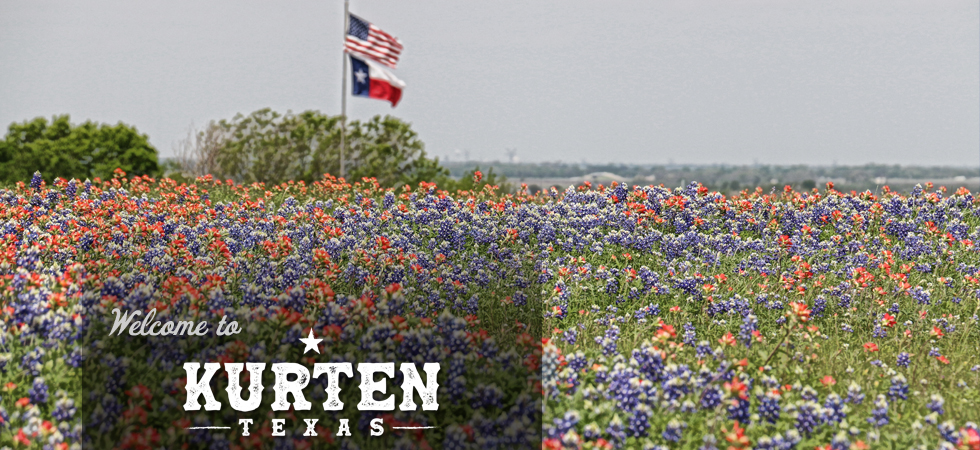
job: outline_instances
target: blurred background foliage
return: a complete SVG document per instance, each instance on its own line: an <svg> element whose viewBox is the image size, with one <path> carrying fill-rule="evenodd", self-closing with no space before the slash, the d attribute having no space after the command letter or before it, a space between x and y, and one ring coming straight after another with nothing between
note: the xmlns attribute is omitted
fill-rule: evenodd
<svg viewBox="0 0 980 450"><path fill-rule="evenodd" d="M211 121L201 130L190 129L187 137L175 146L175 158L167 162L165 170L172 177L190 179L209 174L221 180L231 179L241 183L263 182L269 184L278 184L289 181L302 181L308 183L318 180L325 174L340 174L341 116L329 116L316 111L280 114L269 109L262 109L247 115L240 114L229 120ZM352 121L346 124L346 149L344 153L346 178L351 181L374 177L382 187L394 187L434 181L439 187L449 190L480 188L484 185L505 182L494 174L475 183L473 177L474 169L462 174L458 181L434 158L428 157L423 143L410 124L392 116L374 116L368 121Z"/></svg>
<svg viewBox="0 0 980 450"><path fill-rule="evenodd" d="M154 175L160 172L157 150L150 144L146 135L140 133L134 127L121 123L115 125L99 124L89 121L73 126L68 115L53 116L51 121L40 117L32 120L9 125L6 135L0 143L0 182L7 183L30 180L33 173L39 170L48 181L58 177L72 179L111 178L113 170L120 168L132 175Z"/></svg>
<svg viewBox="0 0 980 450"><path fill-rule="evenodd" d="M327 174L340 175L341 116L329 116L316 111L278 113L267 108L245 115L239 114L229 120L211 121L202 129L190 129L186 138L174 145L174 157L160 160L158 151L134 127L121 123L115 125L97 124L90 121L77 125L71 125L68 115L56 116L49 122L45 117L12 124L0 145L0 183L9 184L29 180L36 170L49 182L56 178L75 179L111 178L113 169L120 168L130 175L166 176L184 182L209 174L219 179L245 183L278 184L289 181L312 183ZM350 121L346 126L345 168L350 182L374 177L381 186L392 187L429 181L448 191L478 189L488 184L510 189L503 178L491 170L477 177L478 167L465 171L456 179L438 160L427 155L424 144L410 124L392 116L376 116L366 121Z"/></svg>

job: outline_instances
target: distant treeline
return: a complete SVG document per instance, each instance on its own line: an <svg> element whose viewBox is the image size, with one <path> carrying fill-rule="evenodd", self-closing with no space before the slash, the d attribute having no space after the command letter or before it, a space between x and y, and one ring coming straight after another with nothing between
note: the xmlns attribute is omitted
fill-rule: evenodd
<svg viewBox="0 0 980 450"><path fill-rule="evenodd" d="M930 182L956 187L964 186L974 190L978 188L980 167L941 167L870 164L857 166L759 165L650 165L628 164L591 164L558 162L534 163L482 162L483 167L491 168L514 183L526 183L542 189L556 184L559 188L567 187L567 179L586 178L598 174L599 179L607 179L611 173L617 180L639 185L658 184L675 187L695 180L715 190L734 191L759 187L768 190L789 185L796 189L810 189L823 186L832 181L838 189L857 190L875 190L887 185L894 189L908 189L915 185ZM447 161L442 164L454 175L473 165L470 161Z"/></svg>

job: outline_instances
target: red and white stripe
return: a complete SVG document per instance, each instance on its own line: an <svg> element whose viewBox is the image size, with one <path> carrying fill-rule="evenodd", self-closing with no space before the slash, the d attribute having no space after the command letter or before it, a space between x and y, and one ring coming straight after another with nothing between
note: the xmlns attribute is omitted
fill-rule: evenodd
<svg viewBox="0 0 980 450"><path fill-rule="evenodd" d="M371 24L369 28L368 40L365 41L349 34L346 36L345 49L346 52L363 56L395 69L401 52L403 48L401 41Z"/></svg>

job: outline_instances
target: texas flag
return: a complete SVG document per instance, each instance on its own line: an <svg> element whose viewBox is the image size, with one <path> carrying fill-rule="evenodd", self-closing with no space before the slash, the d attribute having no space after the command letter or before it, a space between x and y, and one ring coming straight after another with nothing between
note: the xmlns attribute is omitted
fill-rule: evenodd
<svg viewBox="0 0 980 450"><path fill-rule="evenodd" d="M373 61L360 59L350 55L352 69L353 89L352 95L391 101L392 107L396 106L401 97L405 83Z"/></svg>

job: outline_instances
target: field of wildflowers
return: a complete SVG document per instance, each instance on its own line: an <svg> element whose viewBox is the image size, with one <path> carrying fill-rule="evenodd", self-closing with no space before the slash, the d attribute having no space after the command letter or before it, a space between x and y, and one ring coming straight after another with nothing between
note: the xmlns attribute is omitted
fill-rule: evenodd
<svg viewBox="0 0 980 450"><path fill-rule="evenodd" d="M500 194L494 188L447 193L430 184L383 190L369 178L353 184L327 176L313 184L241 185L205 177L190 185L118 173L112 180L43 182L39 176L0 192L0 448L452 448L819 449L908 448L980 450L980 256L980 205L969 191L924 186L907 193L840 193L831 186L806 192L746 191L728 198L694 183L680 188L585 185L559 192ZM184 412L181 363L185 361L320 361L316 358L441 362L439 414L385 415L386 422L437 426L423 432L387 432L383 438L331 438L336 416L319 412L325 430L318 439L305 437L300 422L283 438L271 437L259 416L252 437L232 431L189 431L187 427L237 423L227 412ZM162 316L212 321L227 315L245 326L246 336L174 339L108 338L112 308L157 309ZM296 341L310 331L326 338L323 356L305 355ZM352 428L365 429L369 416L353 416Z"/></svg>

